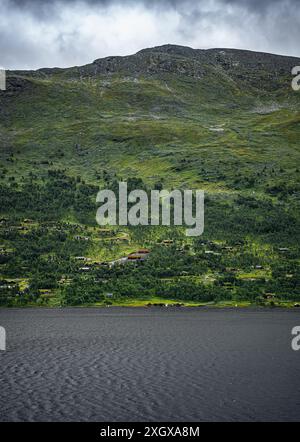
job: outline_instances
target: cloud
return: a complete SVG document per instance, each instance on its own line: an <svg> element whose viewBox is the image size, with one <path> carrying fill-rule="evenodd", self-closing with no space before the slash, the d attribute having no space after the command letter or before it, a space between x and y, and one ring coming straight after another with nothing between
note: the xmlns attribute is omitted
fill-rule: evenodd
<svg viewBox="0 0 300 442"><path fill-rule="evenodd" d="M97 58L112 55L128 55L144 48L169 43L201 48L220 47L233 47L298 56L300 36L300 5L298 0L156 0L150 2L145 0L1 0L0 27L0 64L12 69L33 68L59 66L64 67L89 63Z"/></svg>

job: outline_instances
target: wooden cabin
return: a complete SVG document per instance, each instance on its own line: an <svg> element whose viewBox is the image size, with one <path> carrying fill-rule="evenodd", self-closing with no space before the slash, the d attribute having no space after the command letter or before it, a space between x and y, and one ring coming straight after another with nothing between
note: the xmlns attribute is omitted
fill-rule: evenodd
<svg viewBox="0 0 300 442"><path fill-rule="evenodd" d="M172 240L163 240L162 243L164 245L170 245L174 244L174 241Z"/></svg>
<svg viewBox="0 0 300 442"><path fill-rule="evenodd" d="M271 293L267 293L263 295L264 299L271 300L275 299L276 297L276 295Z"/></svg>
<svg viewBox="0 0 300 442"><path fill-rule="evenodd" d="M90 239L89 237L77 236L75 236L74 239L78 241L89 241Z"/></svg>
<svg viewBox="0 0 300 442"><path fill-rule="evenodd" d="M144 256L136 254L131 254L133 255L130 255L127 257L128 261L142 261L146 258Z"/></svg>
<svg viewBox="0 0 300 442"><path fill-rule="evenodd" d="M137 254L139 254L144 255L142 254L146 255L150 253L150 250L148 249L142 249L138 250Z"/></svg>

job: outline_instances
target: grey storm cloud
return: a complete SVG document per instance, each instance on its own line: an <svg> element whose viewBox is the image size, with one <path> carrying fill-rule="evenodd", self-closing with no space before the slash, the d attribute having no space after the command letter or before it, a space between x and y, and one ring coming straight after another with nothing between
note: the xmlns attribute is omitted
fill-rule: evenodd
<svg viewBox="0 0 300 442"><path fill-rule="evenodd" d="M143 4L144 6L149 8L154 7L168 8L173 7L179 8L198 3L194 0L128 0L82 0L83 3L95 5L108 6L115 4L125 4L129 5L138 4ZM248 9L258 12L263 12L269 8L279 4L290 5L294 7L298 6L299 0L221 0L222 3L246 7ZM9 0L8 3L20 8L31 8L35 10L41 9L46 6L52 6L56 3L63 4L70 4L78 2L78 0ZM209 0L206 0L206 3L210 3Z"/></svg>
<svg viewBox="0 0 300 442"><path fill-rule="evenodd" d="M24 69L51 66L68 66L88 63L97 58L112 55L128 55L144 48L169 43L189 46L197 48L222 47L231 47L300 56L300 0L119 0L0 0L0 67Z"/></svg>

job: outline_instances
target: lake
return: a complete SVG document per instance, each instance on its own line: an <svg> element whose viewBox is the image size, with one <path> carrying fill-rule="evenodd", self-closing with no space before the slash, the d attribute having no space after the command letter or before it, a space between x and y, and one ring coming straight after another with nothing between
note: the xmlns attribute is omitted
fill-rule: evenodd
<svg viewBox="0 0 300 442"><path fill-rule="evenodd" d="M210 421L300 421L300 352L293 352L291 346L291 329L300 324L300 312L296 310L232 309L144 309L118 308L92 309L0 309L0 326L5 327L7 334L7 352L0 352L0 421L171 421L195 422Z"/></svg>

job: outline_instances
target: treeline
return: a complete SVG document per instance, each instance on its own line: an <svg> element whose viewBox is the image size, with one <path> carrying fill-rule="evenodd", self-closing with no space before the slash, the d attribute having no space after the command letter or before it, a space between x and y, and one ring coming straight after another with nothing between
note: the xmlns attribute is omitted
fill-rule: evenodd
<svg viewBox="0 0 300 442"><path fill-rule="evenodd" d="M5 212L12 215L16 218L29 217L39 221L52 220L58 221L71 212L79 221L83 221L89 225L94 222L95 212L95 200L99 187L86 183L79 177L75 178L66 175L65 171L61 170L53 171L49 170L47 178L38 181L34 176L19 183L1 183L0 188L0 207L5 208Z"/></svg>
<svg viewBox="0 0 300 442"><path fill-rule="evenodd" d="M1 276L0 287L0 305L25 305L29 303L47 303L51 299L42 293L47 290L56 296L63 305L80 305L98 302L110 304L107 293L112 293L115 300L129 298L143 298L157 296L167 299L188 300L203 302L216 302L222 300L248 300L259 303L268 292L280 299L300 300L300 274L299 270L300 242L300 216L295 204L287 205L272 199L245 195L227 197L209 194L206 198L205 234L201 237L187 240L181 228L144 227L128 228L132 242L151 248L150 258L143 263L99 268L91 266L82 274L83 264L76 261L75 257L89 256L91 242L74 239L79 235L85 236L85 229L93 227L90 240L97 236L96 213L96 195L100 187L88 184L76 177L69 177L65 170L49 171L46 178L38 179L32 174L28 179L18 182L5 180L0 185L0 204L3 220L0 227L0 240L4 247L0 255ZM102 185L118 192L119 178L104 171L99 176ZM128 191L138 188L150 191L140 178L132 178L128 180ZM19 230L20 224L24 218L31 218L34 224L25 231ZM255 273L255 269L261 269L261 276L242 278L241 273ZM26 289L14 282L8 280L27 279ZM158 245L166 238L174 243L168 247ZM114 246L108 241L100 245L106 251ZM63 222L71 216L77 222L72 224ZM163 184L159 181L154 187L161 189ZM283 254L278 250L283 247Z"/></svg>

